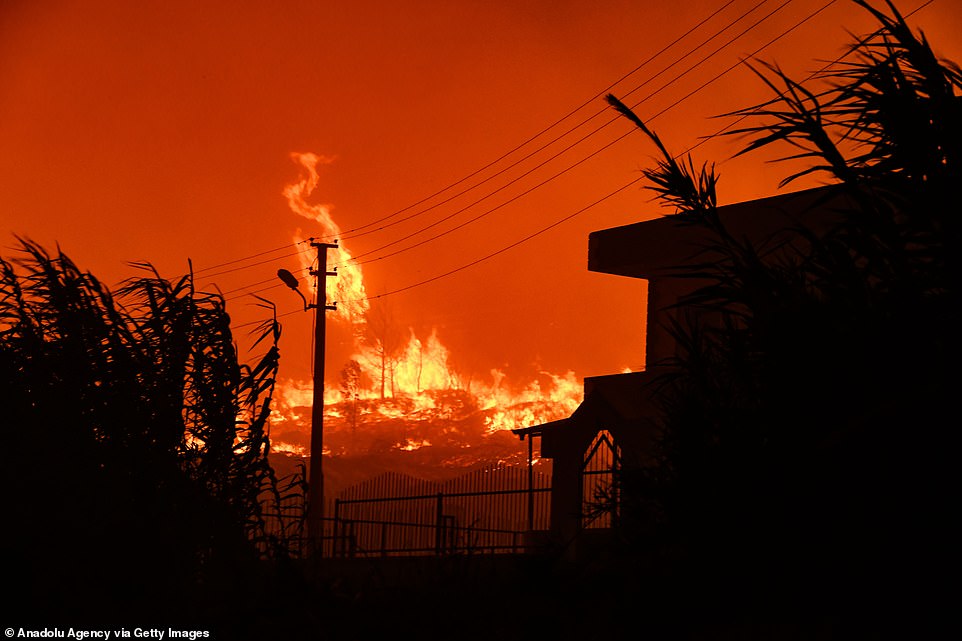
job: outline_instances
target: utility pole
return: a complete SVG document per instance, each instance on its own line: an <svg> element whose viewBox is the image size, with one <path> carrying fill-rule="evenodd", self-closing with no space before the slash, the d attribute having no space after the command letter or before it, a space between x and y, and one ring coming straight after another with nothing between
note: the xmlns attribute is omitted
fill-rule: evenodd
<svg viewBox="0 0 962 641"><path fill-rule="evenodd" d="M326 278L337 275L336 269L332 271L327 271L327 249L337 249L337 243L332 244L316 242L311 238L310 245L317 250L317 269L310 270L310 275L315 276L316 292L316 303L307 305L315 310L315 324L313 366L313 391L309 475L308 532L314 552L323 553L323 543L324 487L322 457L323 441L325 353L326 327L326 310L336 310L336 303L328 306L326 298Z"/></svg>

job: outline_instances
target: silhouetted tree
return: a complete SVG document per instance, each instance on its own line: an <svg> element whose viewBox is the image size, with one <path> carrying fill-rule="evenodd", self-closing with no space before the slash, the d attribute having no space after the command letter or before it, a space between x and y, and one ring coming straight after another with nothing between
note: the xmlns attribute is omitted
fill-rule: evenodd
<svg viewBox="0 0 962 641"><path fill-rule="evenodd" d="M255 345L266 341L268 351L252 366L239 363L222 295L196 291L191 274L173 282L162 279L150 265L137 265L146 275L126 282L115 296L90 273L82 271L62 252L52 255L33 242L21 241L18 258L0 261L0 399L7 515L2 539L9 558L3 575L16 594L13 602L22 615L43 613L42 625L52 625L62 617L88 617L103 624L146 614L172 622L210 615L236 597L239 586L250 585L249 575L269 533L261 509L266 495L280 501L297 487L277 483L267 458L269 446L267 424L278 361L279 326L273 318L261 325Z"/></svg>
<svg viewBox="0 0 962 641"><path fill-rule="evenodd" d="M378 361L374 366L379 369L379 378L380 396L382 400L386 397L387 388L390 387L391 395L395 395L395 370L398 354L403 346L403 335L397 324L390 304L381 300L374 300L366 319L367 325L367 333Z"/></svg>
<svg viewBox="0 0 962 641"><path fill-rule="evenodd" d="M342 369L340 375L340 387L347 412L347 418L353 432L356 431L357 423L357 400L360 389L360 383L362 372L361 366L358 361L351 359Z"/></svg>
<svg viewBox="0 0 962 641"><path fill-rule="evenodd" d="M937 59L923 35L914 33L890 2L887 13L855 0L879 20L880 30L856 42L847 60L820 73L825 89L812 90L770 65L756 65L758 75L777 95L767 103L737 112L758 122L735 132L750 137L745 152L785 142L796 149L786 160L808 159L813 164L786 177L783 184L816 172L828 177L850 200L837 225L823 233L799 226L777 244L752 243L729 233L717 212L714 167L676 160L648 127L612 95L608 101L654 140L663 158L646 174L661 201L675 208L679 221L708 229L712 240L700 264L679 266L679 275L706 282L680 303L680 319L671 329L681 348L679 357L662 366L663 435L656 463L623 478L625 500L634 500L646 532L655 531L694 568L695 582L727 604L786 604L815 613L826 604L863 614L910 612L920 626L928 621L918 610L945 607L950 578L925 568L944 567L954 555L957 467L953 459L958 441L950 422L960 381L960 227L959 186L962 182L962 75L955 64Z"/></svg>

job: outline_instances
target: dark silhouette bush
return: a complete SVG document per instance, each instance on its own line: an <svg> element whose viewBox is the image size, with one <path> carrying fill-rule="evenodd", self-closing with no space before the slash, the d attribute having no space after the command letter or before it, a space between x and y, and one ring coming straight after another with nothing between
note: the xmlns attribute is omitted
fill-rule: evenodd
<svg viewBox="0 0 962 641"><path fill-rule="evenodd" d="M0 401L4 454L3 477L7 500L3 544L8 560L4 575L14 590L11 610L42 625L81 620L118 624L124 620L169 624L217 618L256 581L266 533L261 498L278 487L268 460L267 419L278 360L279 325L269 319L258 331L268 350L253 367L239 363L222 296L196 291L190 274L172 283L163 279L148 265L139 265L146 275L125 283L116 296L62 253L51 255L34 243L22 241L16 259L0 261Z"/></svg>

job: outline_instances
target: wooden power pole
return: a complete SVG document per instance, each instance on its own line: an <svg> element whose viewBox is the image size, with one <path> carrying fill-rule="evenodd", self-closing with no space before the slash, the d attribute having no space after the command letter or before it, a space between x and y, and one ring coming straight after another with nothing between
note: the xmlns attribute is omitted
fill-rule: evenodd
<svg viewBox="0 0 962 641"><path fill-rule="evenodd" d="M307 306L315 310L315 324L313 366L313 390L310 450L308 507L307 517L308 532L314 552L323 553L324 509L323 450L324 390L326 323L326 310L336 310L336 303L328 306L326 298L326 278L337 275L336 271L327 271L327 249L337 249L337 243L332 244L316 242L312 239L310 245L317 250L317 268L309 271L316 279L316 303Z"/></svg>

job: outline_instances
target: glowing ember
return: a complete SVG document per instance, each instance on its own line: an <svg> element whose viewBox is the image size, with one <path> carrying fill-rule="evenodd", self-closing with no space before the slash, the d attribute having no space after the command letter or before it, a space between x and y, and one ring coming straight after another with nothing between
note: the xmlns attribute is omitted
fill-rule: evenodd
<svg viewBox="0 0 962 641"><path fill-rule="evenodd" d="M431 446L431 442L425 439L423 440L417 440L407 439L405 444L401 444L399 443L396 445L397 449L404 451L411 451L419 449L422 447L426 447Z"/></svg>

